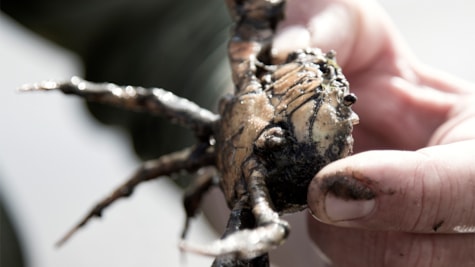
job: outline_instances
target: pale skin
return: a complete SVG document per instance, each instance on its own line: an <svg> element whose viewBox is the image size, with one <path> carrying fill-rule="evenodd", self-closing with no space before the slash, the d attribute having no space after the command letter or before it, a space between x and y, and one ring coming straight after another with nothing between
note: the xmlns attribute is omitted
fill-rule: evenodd
<svg viewBox="0 0 475 267"><path fill-rule="evenodd" d="M292 0L287 3L287 18L280 26L275 45L277 56L301 47L318 47L325 51L332 49L337 51L337 59L351 85L351 90L359 97L354 109L360 117L361 123L354 128L355 154L330 164L317 174L310 185L308 196L308 208L317 220L309 215L308 224L309 235L335 266L474 266L475 259L475 86L422 64L413 55L377 2L370 0ZM368 194L348 199L336 196L329 186L336 177L344 178L351 183L340 183L340 190L348 186L356 186Z"/></svg>

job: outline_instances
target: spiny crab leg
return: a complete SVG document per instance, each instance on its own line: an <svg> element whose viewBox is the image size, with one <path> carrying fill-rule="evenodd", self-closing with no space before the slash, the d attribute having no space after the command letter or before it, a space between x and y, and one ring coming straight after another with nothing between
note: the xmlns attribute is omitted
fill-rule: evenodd
<svg viewBox="0 0 475 267"><path fill-rule="evenodd" d="M159 177L172 174L184 170L191 172L196 170L201 167L213 165L215 164L215 154L213 148L209 147L208 149L190 147L184 150L165 155L157 159L145 162L126 182L117 188L107 197L95 205L85 217L62 238L57 242L56 246L61 246L65 242L78 230L85 225L88 221L94 217L100 217L103 210L118 199L130 196L137 185L145 181L151 180Z"/></svg>
<svg viewBox="0 0 475 267"><path fill-rule="evenodd" d="M205 138L210 136L212 132L212 125L219 119L219 115L213 113L184 98L179 97L168 91L158 88L147 89L142 87L126 86L121 86L111 83L94 83L86 81L78 77L73 77L68 81L62 82L48 81L32 84L28 84L21 87L19 91L40 91L59 90L66 94L72 94L80 96L90 101L112 104L128 109L146 112L162 116L179 125L187 128L191 128L199 137Z"/></svg>

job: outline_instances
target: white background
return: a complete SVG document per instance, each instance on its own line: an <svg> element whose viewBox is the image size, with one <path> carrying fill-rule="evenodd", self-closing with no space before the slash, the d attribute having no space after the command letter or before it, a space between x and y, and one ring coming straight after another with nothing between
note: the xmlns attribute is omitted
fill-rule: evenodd
<svg viewBox="0 0 475 267"><path fill-rule="evenodd" d="M78 99L64 96L58 93L19 93L14 90L23 83L52 79L64 79L78 73L80 68L73 55L25 31L0 12L0 194L5 198L19 230L26 254L28 266L46 267L107 266L123 267L140 266L210 266L211 259L190 255L181 258L177 246L184 216L181 205L181 193L168 180L153 181L139 187L130 199L118 203L106 211L102 221L95 220L63 247L58 250L53 247L54 242L95 203L125 179L140 164L132 153L128 139L117 129L104 127L90 118ZM472 66L475 59L475 2L459 0L446 1L438 0L386 0L381 1L417 56L427 63L473 82L475 70ZM192 224L190 239L202 242L218 237L202 218ZM286 255L287 261L293 262L295 266L303 266L313 260L305 256L311 247L302 249L302 255ZM305 235L294 234L287 247L293 243L305 243ZM294 225L294 229L305 227L301 223ZM279 254L284 256L285 246Z"/></svg>

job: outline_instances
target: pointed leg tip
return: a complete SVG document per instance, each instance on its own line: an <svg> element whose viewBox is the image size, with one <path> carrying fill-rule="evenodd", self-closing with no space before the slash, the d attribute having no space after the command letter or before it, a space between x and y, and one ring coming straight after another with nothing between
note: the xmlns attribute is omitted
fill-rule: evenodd
<svg viewBox="0 0 475 267"><path fill-rule="evenodd" d="M29 84L25 84L18 88L18 91L23 92L37 91L41 91L54 90L59 88L60 85L61 84L55 81L44 81L42 82Z"/></svg>
<svg viewBox="0 0 475 267"><path fill-rule="evenodd" d="M182 240L181 238L178 244L178 247L181 253L182 252L187 252L190 250L188 249L189 247L186 241L182 238Z"/></svg>
<svg viewBox="0 0 475 267"><path fill-rule="evenodd" d="M60 249L64 244L66 241L66 240L61 239L57 241L56 242L54 245L54 246L56 249Z"/></svg>
<svg viewBox="0 0 475 267"><path fill-rule="evenodd" d="M69 236L64 236L66 237L63 237L57 241L56 242L54 245L55 248L58 249L62 247L63 247L63 246L67 241L69 238Z"/></svg>
<svg viewBox="0 0 475 267"><path fill-rule="evenodd" d="M62 247L77 231L81 226L77 226L73 228L62 237L55 243L55 247L58 248Z"/></svg>
<svg viewBox="0 0 475 267"><path fill-rule="evenodd" d="M23 92L38 91L59 90L64 86L69 85L76 86L76 87L85 82L86 81L77 76L72 76L69 80L65 81L51 80L47 80L39 82L33 83L24 84L18 88L18 91Z"/></svg>
<svg viewBox="0 0 475 267"><path fill-rule="evenodd" d="M182 238L179 242L178 246L181 252L188 252L201 255L210 256L218 256L214 254L216 253L209 253L211 252L207 249L198 245L190 243L183 239Z"/></svg>

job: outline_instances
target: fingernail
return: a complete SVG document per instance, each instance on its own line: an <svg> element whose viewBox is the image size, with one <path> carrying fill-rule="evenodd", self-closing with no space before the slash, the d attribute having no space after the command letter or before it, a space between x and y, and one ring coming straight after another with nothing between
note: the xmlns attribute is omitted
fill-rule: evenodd
<svg viewBox="0 0 475 267"><path fill-rule="evenodd" d="M324 201L323 206L325 214L328 220L335 222L352 220L364 217L371 213L375 206L375 199L376 195L371 188L372 180L359 174L355 176L343 174L336 174L322 179L319 188L320 192L323 192L324 196L322 200Z"/></svg>
<svg viewBox="0 0 475 267"><path fill-rule="evenodd" d="M372 212L375 206L375 199L365 200L350 200L344 199L337 197L330 193L325 196L325 208L326 214L330 220L335 222L352 220L365 217Z"/></svg>

